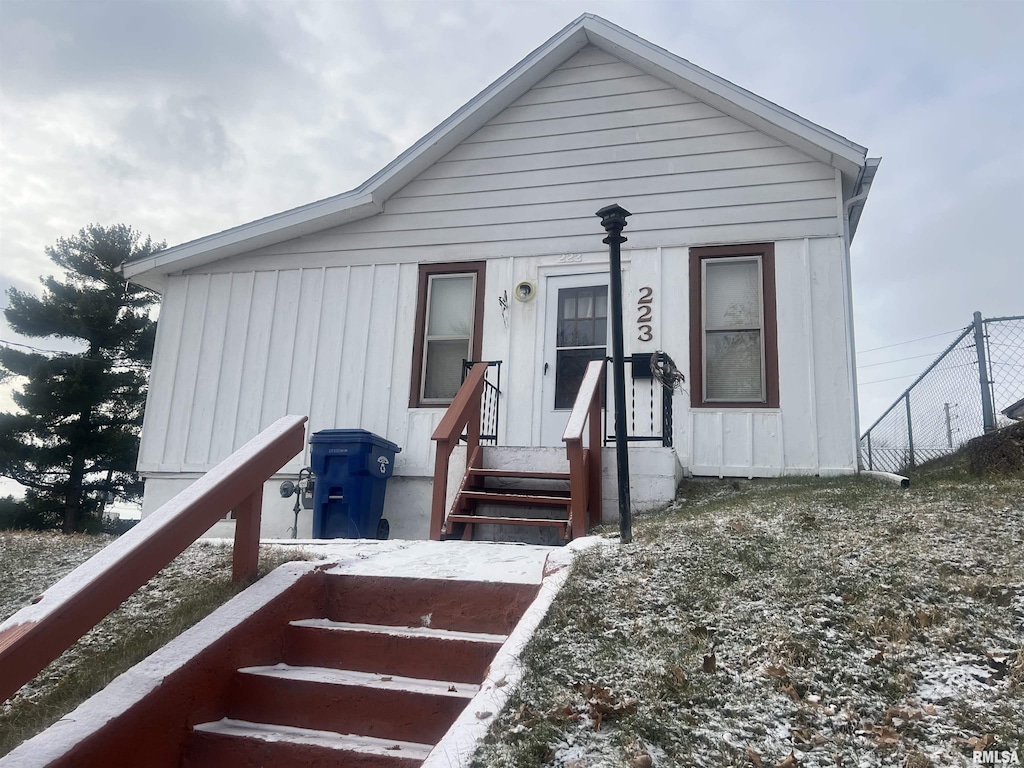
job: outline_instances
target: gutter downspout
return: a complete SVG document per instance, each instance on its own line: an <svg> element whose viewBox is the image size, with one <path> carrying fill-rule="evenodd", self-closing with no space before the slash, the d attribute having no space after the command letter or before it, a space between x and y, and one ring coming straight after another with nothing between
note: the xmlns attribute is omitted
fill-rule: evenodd
<svg viewBox="0 0 1024 768"><path fill-rule="evenodd" d="M856 349L853 310L853 300L850 225L849 216L853 206L865 200L869 192L864 191L844 202L842 222L843 232L843 276L846 292L846 321L849 340L848 362L850 369L851 396L853 400L853 453L859 471L861 464L860 458L859 393L856 364Z"/></svg>

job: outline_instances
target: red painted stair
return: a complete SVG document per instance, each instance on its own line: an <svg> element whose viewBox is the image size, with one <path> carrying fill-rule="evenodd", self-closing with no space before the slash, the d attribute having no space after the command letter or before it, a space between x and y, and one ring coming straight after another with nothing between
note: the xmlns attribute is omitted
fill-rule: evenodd
<svg viewBox="0 0 1024 768"><path fill-rule="evenodd" d="M222 719L193 725L182 764L186 768L210 768L229 765L240 768L315 768L340 765L349 768L408 768L419 766L476 694L492 659L535 595L536 585L358 577L328 574L323 617L291 620L284 633L280 663L243 667L234 673Z"/></svg>

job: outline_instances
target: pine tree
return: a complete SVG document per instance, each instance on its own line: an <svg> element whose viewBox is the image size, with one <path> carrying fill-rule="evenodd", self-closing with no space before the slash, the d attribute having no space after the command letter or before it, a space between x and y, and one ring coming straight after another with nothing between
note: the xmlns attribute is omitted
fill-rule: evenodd
<svg viewBox="0 0 1024 768"><path fill-rule="evenodd" d="M10 288L6 320L15 331L27 337L73 339L85 346L82 352L48 354L0 346L0 367L10 375L24 378L25 384L12 396L20 412L0 414L0 474L27 486L26 504L37 513L60 521L64 533L77 531L88 516L95 516L112 496L132 501L141 497L141 483L135 468L156 325L149 312L159 296L147 289L127 283L117 269L126 260L147 256L162 248L127 225L106 227L91 225L74 237L60 239L45 251L65 276L42 278L42 296Z"/></svg>

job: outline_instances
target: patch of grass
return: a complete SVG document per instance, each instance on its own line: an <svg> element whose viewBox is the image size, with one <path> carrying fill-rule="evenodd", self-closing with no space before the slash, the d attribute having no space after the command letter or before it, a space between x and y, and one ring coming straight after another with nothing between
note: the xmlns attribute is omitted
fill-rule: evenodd
<svg viewBox="0 0 1024 768"><path fill-rule="evenodd" d="M1024 731L1024 670L1020 620L1024 582L1024 484L1019 480L962 481L936 477L906 491L872 479L844 478L759 481L689 481L682 486L676 503L663 511L635 516L633 543L586 554L576 562L565 587L523 656L526 673L513 705L501 714L475 758L475 766L628 765L637 754L651 754L655 765L752 765L751 753L770 766L794 752L804 765L948 765L961 759L968 739L989 732L1004 740Z"/></svg>
<svg viewBox="0 0 1024 768"><path fill-rule="evenodd" d="M0 757L22 742L45 729L99 691L120 674L141 661L205 617L249 585L231 583L231 548L199 544L190 548L48 667L0 708ZM299 548L260 547L258 579L288 561L308 559L308 555ZM45 558L45 541L38 555Z"/></svg>

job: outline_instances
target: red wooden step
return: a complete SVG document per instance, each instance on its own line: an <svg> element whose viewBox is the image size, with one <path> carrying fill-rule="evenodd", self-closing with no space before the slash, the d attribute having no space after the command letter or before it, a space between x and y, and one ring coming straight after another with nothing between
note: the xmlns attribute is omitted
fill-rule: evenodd
<svg viewBox="0 0 1024 768"><path fill-rule="evenodd" d="M446 520L451 523L510 525L557 526L566 527L570 522L564 519L534 518L491 516L464 514L452 514Z"/></svg>
<svg viewBox="0 0 1024 768"><path fill-rule="evenodd" d="M541 471L469 468L468 474L483 477L535 479L569 481L570 477L569 472L555 472Z"/></svg>
<svg viewBox="0 0 1024 768"><path fill-rule="evenodd" d="M264 768L269 765L278 768L415 768L421 765L431 751L432 745L344 734L334 732L227 719L194 726L182 766L186 768Z"/></svg>
<svg viewBox="0 0 1024 768"><path fill-rule="evenodd" d="M334 621L403 627L418 626L478 633L509 634L538 592L538 584L526 584L390 577L372 577L341 574L327 574L325 617Z"/></svg>
<svg viewBox="0 0 1024 768"><path fill-rule="evenodd" d="M419 743L434 744L441 738L479 689L477 685L314 667L296 667L280 665L244 668L237 671L228 708L229 718L343 733L354 733L381 739L396 739Z"/></svg>
<svg viewBox="0 0 1024 768"><path fill-rule="evenodd" d="M305 666L320 666L417 678L442 679L465 683L481 683L494 656L506 639L506 635L461 632L423 627L395 627L332 621L325 619L305 619L291 622L285 636L284 661L290 665Z"/></svg>
<svg viewBox="0 0 1024 768"><path fill-rule="evenodd" d="M536 493L516 493L505 490L500 491L479 489L477 490L464 490L459 494L461 498L470 499L485 503L504 504L518 504L534 506L549 506L568 507L572 500L566 495L554 495L550 492Z"/></svg>

